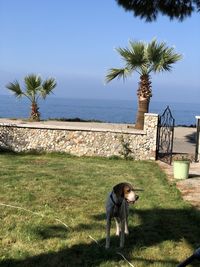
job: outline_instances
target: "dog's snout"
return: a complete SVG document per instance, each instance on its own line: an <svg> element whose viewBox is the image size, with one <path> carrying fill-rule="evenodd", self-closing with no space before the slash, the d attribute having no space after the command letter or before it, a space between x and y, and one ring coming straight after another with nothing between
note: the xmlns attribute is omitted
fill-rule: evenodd
<svg viewBox="0 0 200 267"><path fill-rule="evenodd" d="M135 199L138 200L139 199L139 195L136 195Z"/></svg>

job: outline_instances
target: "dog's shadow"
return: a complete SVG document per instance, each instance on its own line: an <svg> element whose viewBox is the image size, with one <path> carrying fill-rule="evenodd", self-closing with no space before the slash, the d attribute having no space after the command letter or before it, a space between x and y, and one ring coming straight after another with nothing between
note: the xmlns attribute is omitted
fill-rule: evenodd
<svg viewBox="0 0 200 267"><path fill-rule="evenodd" d="M178 262L173 259L153 261L144 257L135 256L130 256L133 252L134 247L140 248L153 246L161 243L165 241L170 240L177 242L184 240L195 250L200 244L199 235L200 237L200 213L192 208L176 209L161 209L157 208L151 209L141 209L135 208L134 210L130 209L129 224L129 236L126 236L125 243L125 247L123 251L124 256L131 261L136 261L147 266L151 264L157 264L164 267L172 267L177 266ZM85 266L89 267L96 266L101 266L105 263L112 262L112 264L118 265L118 262L122 260L122 257L117 253L119 244L119 238L112 235L111 238L111 247L109 250L105 250L105 238L97 240L99 245L92 241L90 242L76 244L56 252L49 252L19 260L9 259L11 260L4 260L0 262L0 267L37 267L42 267L46 266L51 267ZM76 230L83 230L90 229L103 232L102 226L105 226L105 213L100 213L102 214L91 215L94 223L89 227L82 223L78 225ZM55 235L55 232L58 231L58 235L63 232L63 228L56 229L48 229L48 233ZM190 266L199 266L199 262L194 264ZM42 235L45 239L46 233L42 232Z"/></svg>
<svg viewBox="0 0 200 267"><path fill-rule="evenodd" d="M39 236L42 239L58 238L63 239L67 238L68 231L65 226L61 225L51 225L49 226L44 226L34 229L34 231L38 237Z"/></svg>
<svg viewBox="0 0 200 267"><path fill-rule="evenodd" d="M156 209L130 209L129 214L129 230L130 234L125 238L127 239L126 246L133 246L136 244L140 244L142 247L155 245L164 241L168 240L179 241L183 239L183 238L187 240L189 244L195 248L200 245L200 230L199 226L200 222L200 213L192 208L184 209ZM101 220L105 220L106 214L99 214L93 216L94 219L99 221ZM136 216L139 218L141 224L134 226L134 217ZM191 221L193 226L191 231Z"/></svg>

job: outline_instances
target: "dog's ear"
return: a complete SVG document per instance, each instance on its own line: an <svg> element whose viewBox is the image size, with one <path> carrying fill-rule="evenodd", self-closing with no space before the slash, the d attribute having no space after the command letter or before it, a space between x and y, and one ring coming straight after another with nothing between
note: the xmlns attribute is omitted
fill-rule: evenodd
<svg viewBox="0 0 200 267"><path fill-rule="evenodd" d="M119 183L121 184L118 184L113 187L113 191L116 195L118 197L124 197L124 183Z"/></svg>

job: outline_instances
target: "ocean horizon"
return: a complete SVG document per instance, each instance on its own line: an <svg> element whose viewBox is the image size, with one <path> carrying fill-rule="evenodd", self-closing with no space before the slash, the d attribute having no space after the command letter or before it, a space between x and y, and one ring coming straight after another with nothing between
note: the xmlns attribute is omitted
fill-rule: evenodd
<svg viewBox="0 0 200 267"><path fill-rule="evenodd" d="M94 120L113 123L134 123L136 118L137 106L137 102L130 100L90 99L73 99L50 96L39 102L40 111L42 120L53 119L62 119L60 118L70 119L79 118L85 120ZM155 102L151 99L149 112L161 115L167 106L169 106L175 121L175 125L191 126L196 124L195 116L200 115L200 104L195 103ZM18 99L11 95L2 95L0 98L0 118L28 118L30 114L30 102L26 99Z"/></svg>

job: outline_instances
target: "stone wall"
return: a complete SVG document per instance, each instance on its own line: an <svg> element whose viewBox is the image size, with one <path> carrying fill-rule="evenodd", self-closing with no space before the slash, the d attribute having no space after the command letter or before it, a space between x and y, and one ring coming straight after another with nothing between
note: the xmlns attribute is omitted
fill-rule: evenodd
<svg viewBox="0 0 200 267"><path fill-rule="evenodd" d="M20 121L13 122L6 120L0 120L0 147L15 151L15 152L30 151L64 152L80 156L101 156L105 157L116 156L122 156L127 155L137 159L149 159L154 160L156 155L156 139L157 131L158 115L147 113L145 116L145 121L144 130L136 130L130 125L115 124L91 123L90 124L84 123L46 122L45 124L42 122L37 123L19 122Z"/></svg>

